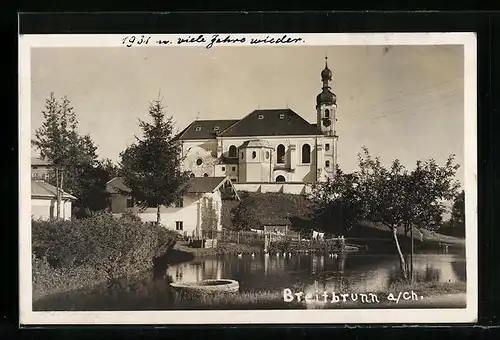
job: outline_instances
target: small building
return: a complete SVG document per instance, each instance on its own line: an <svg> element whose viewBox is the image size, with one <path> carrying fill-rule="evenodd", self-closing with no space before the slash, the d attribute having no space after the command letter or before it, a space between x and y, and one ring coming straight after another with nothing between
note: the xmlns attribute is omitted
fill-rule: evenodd
<svg viewBox="0 0 500 340"><path fill-rule="evenodd" d="M263 229L265 233L274 233L280 235L287 235L290 231L291 223L289 219L287 218L270 217L262 219L261 220L262 229Z"/></svg>
<svg viewBox="0 0 500 340"><path fill-rule="evenodd" d="M189 180L187 193L172 205L167 207L161 205L160 212L161 224L170 229L175 230L185 236L200 237L201 231L207 227L207 223L214 224L210 228L218 231L222 230L221 216L223 199L239 199L237 194L229 177L196 177ZM106 184L107 191L110 195L110 209L113 214L120 215L128 210L133 212L139 216L144 222L155 222L157 218L157 207L152 207L144 208L138 207L130 196L125 194L130 191L126 186L122 177L115 177ZM213 217L210 223L207 215L210 209L209 206L212 206Z"/></svg>
<svg viewBox="0 0 500 340"><path fill-rule="evenodd" d="M54 186L42 180L31 180L31 211L32 219L38 219L47 220L57 218L57 188ZM66 192L62 191L61 196L60 218L68 220L71 219L72 206L72 202L76 200L76 197Z"/></svg>

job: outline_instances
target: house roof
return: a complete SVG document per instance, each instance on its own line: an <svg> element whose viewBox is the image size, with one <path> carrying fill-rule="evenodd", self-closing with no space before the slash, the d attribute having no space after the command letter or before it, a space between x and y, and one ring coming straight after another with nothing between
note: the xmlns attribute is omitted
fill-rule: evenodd
<svg viewBox="0 0 500 340"><path fill-rule="evenodd" d="M106 191L109 193L115 194L119 194L123 191L128 192L131 190L125 185L122 177L114 177L106 183Z"/></svg>
<svg viewBox="0 0 500 340"><path fill-rule="evenodd" d="M52 165L51 163L45 160L35 157L31 157L31 166L47 166Z"/></svg>
<svg viewBox="0 0 500 340"><path fill-rule="evenodd" d="M260 221L262 225L267 226L288 226L292 224L288 218L272 217L267 217L265 218L261 218Z"/></svg>
<svg viewBox="0 0 500 340"><path fill-rule="evenodd" d="M226 137L261 136L299 135L317 135L316 125L308 122L291 109L259 109L252 112L234 124L219 133L219 136Z"/></svg>
<svg viewBox="0 0 500 340"><path fill-rule="evenodd" d="M238 122L240 120L196 120L190 124L176 136L176 139L183 140L211 139L215 139L217 134L224 130L228 128L232 125Z"/></svg>
<svg viewBox="0 0 500 340"><path fill-rule="evenodd" d="M188 184L188 193L208 193L213 192L226 182L230 181L229 177L196 177L194 178L190 178ZM122 177L116 177L111 180L107 182L106 187L107 192L112 193L119 194L123 191L131 191L126 186Z"/></svg>
<svg viewBox="0 0 500 340"><path fill-rule="evenodd" d="M31 196L37 198L57 198L57 188L54 186L44 181L32 180L31 183ZM62 194L63 199L77 200L76 197L68 193L63 191L63 196Z"/></svg>

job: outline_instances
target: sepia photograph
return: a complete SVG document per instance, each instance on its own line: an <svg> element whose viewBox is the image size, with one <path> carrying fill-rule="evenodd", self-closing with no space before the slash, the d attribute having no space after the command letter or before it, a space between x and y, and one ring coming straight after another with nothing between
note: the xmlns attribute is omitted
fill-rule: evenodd
<svg viewBox="0 0 500 340"><path fill-rule="evenodd" d="M262 323L473 322L477 316L476 37L468 33L360 34L249 34L20 36L20 281L21 323L162 323Z"/></svg>

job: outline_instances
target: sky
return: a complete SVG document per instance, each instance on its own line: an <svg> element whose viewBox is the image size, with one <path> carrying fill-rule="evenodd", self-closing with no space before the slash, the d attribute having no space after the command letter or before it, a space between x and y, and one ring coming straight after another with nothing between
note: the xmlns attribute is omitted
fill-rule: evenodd
<svg viewBox="0 0 500 340"><path fill-rule="evenodd" d="M81 133L90 135L98 147L98 156L118 161L119 155L140 133L137 119L147 119L148 106L151 101L161 97L167 114L173 116L177 129L181 130L195 119L238 119L258 108L290 108L310 122L316 121L315 99L322 87L320 75L328 55L328 67L333 71L332 91L337 95L338 162L341 169L348 172L357 169L357 155L364 145L386 165L396 158L409 168L413 168L417 160L435 159L442 165L450 154L455 154L457 163L462 165L456 177L463 185L464 145L464 60L462 46L427 45L415 46L298 46L264 47L260 46L216 47L208 50L203 47L153 47L124 49L119 47L33 48L31 55L31 83L32 137L43 121L42 110L51 91L59 98L66 95L75 109Z"/></svg>

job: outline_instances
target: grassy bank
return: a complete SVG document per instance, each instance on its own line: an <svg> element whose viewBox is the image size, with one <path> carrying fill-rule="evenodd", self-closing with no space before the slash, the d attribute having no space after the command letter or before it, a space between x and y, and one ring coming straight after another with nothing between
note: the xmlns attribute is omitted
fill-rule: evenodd
<svg viewBox="0 0 500 340"><path fill-rule="evenodd" d="M32 221L33 271L33 299L36 300L57 293L65 292L92 286L135 274L153 267L154 259L162 256L176 244L178 233L144 223L132 216L125 215L117 218L109 214L100 214L88 218L69 221L65 220L53 221Z"/></svg>
<svg viewBox="0 0 500 340"><path fill-rule="evenodd" d="M252 292L207 294L183 293L177 293L175 298L174 303L178 308L187 309L269 309L301 309L306 307L305 300L288 302L284 300L283 291L272 290L274 291L262 291ZM375 294L378 298L379 304L370 303L371 307L382 306L389 304L395 305L395 303L388 300L389 294L397 297L400 292L413 292L419 296L424 296L424 299L430 301L435 300L442 296L446 296L455 295L459 296L464 295L466 291L466 287L465 283L447 283L425 282L420 282L416 283L395 283L384 290L376 292L365 292ZM365 308L365 304L350 301L337 304L328 304L327 307ZM352 289L339 287L336 291L337 294L359 294L364 292L353 291ZM294 292L304 291L304 287L299 285L289 288Z"/></svg>

